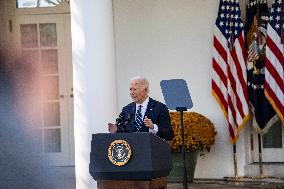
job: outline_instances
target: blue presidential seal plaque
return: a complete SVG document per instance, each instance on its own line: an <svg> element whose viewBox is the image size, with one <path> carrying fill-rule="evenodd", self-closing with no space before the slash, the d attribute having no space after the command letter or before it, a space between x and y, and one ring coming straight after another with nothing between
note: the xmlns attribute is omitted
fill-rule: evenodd
<svg viewBox="0 0 284 189"><path fill-rule="evenodd" d="M108 152L108 157L111 163L112 163L117 166L122 166L126 164L129 160L131 158L131 154L132 154L130 145L124 140L115 140L109 145Z"/></svg>

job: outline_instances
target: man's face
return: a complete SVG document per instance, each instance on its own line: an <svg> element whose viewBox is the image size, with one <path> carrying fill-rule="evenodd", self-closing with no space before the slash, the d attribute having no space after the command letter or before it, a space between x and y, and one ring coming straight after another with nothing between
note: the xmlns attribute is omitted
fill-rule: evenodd
<svg viewBox="0 0 284 189"><path fill-rule="evenodd" d="M147 88L143 86L143 84L141 80L132 80L130 83L130 95L134 102L139 104L143 103L146 98L148 97L148 93Z"/></svg>

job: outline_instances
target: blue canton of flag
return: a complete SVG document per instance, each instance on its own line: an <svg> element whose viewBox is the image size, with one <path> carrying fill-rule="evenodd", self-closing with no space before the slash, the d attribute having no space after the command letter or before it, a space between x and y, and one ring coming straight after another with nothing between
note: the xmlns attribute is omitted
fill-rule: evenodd
<svg viewBox="0 0 284 189"><path fill-rule="evenodd" d="M281 29L283 32L284 27L283 14L283 0L274 0L273 4L271 9L270 22L269 22L273 29L277 32L280 37L281 34Z"/></svg>
<svg viewBox="0 0 284 189"><path fill-rule="evenodd" d="M218 16L216 22L217 27L218 27L228 41L228 46L232 46L237 37L240 35L243 30L243 23L242 23L240 10L238 0L221 0L220 5L220 10L219 8ZM230 39L229 41L230 37L232 37L231 40Z"/></svg>

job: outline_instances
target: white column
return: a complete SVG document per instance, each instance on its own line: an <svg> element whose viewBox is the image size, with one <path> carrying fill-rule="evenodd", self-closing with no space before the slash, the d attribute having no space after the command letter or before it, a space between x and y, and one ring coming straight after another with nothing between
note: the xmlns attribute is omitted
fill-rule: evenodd
<svg viewBox="0 0 284 189"><path fill-rule="evenodd" d="M117 98L115 84L115 63L114 36L112 0L90 0L86 1L76 0L71 0L70 4L71 8L71 21L72 43L73 72L74 82L74 124L75 146L75 160L76 182L76 188L80 189L97 188L96 183L89 173L91 138L93 133L107 132L107 123L114 120L117 114Z"/></svg>

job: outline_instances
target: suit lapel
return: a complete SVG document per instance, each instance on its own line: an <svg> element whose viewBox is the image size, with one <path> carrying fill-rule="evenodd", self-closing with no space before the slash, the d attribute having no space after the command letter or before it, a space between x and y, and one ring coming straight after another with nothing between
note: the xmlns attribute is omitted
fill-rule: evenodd
<svg viewBox="0 0 284 189"><path fill-rule="evenodd" d="M144 118L146 116L150 119L152 119L153 115L154 106L155 104L153 99L149 98L149 100L145 114Z"/></svg>

